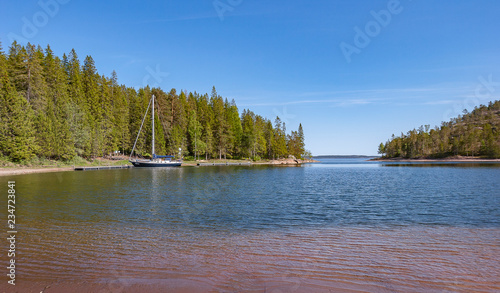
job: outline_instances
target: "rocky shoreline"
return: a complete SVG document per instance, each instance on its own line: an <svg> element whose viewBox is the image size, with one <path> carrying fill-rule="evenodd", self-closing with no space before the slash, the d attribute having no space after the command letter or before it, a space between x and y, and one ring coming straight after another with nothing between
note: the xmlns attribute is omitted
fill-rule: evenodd
<svg viewBox="0 0 500 293"><path fill-rule="evenodd" d="M276 160L272 160L267 163L262 163L264 164L277 165L298 165L306 163L316 163L320 162L312 159L300 159L290 158L288 159Z"/></svg>
<svg viewBox="0 0 500 293"><path fill-rule="evenodd" d="M418 158L412 159L397 157L399 158L378 158L372 159L369 161L391 162L500 162L500 159L490 159L478 157L477 157L452 156L454 157L436 158Z"/></svg>

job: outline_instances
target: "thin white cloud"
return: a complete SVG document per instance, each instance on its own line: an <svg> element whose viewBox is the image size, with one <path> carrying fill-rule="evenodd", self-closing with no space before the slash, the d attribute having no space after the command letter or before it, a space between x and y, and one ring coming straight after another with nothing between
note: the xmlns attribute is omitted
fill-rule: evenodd
<svg viewBox="0 0 500 293"><path fill-rule="evenodd" d="M256 106L280 106L304 104L326 104L329 106L360 106L369 104L420 105L436 105L451 104L464 99L468 95L473 94L473 88L469 86L462 86L427 87L419 88L396 88L374 89L352 90L313 92L291 93L268 93L258 94L255 98L245 97L244 100L249 101L241 106L245 107ZM281 97L287 97L286 101Z"/></svg>
<svg viewBox="0 0 500 293"><path fill-rule="evenodd" d="M214 7L213 11L207 13L196 15L189 15L177 17L169 18L162 18L156 19L142 20L135 22L136 24L159 23L172 22L187 21L209 19L221 19ZM273 15L273 12L268 10L264 11L261 10L257 11L249 11L246 9L239 9L239 4L234 9L234 11L227 12L224 16L224 18L229 17L235 17L256 16L269 15Z"/></svg>
<svg viewBox="0 0 500 293"><path fill-rule="evenodd" d="M456 100L438 100L436 101L431 101L423 103L425 105L444 105L456 103Z"/></svg>

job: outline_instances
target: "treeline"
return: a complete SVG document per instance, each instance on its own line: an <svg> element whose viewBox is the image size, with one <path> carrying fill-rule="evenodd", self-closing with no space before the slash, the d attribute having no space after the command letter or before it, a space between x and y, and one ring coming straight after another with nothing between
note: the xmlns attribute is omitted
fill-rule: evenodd
<svg viewBox="0 0 500 293"><path fill-rule="evenodd" d="M82 65L74 49L60 58L55 56L49 45L45 49L28 43L25 47L14 41L6 54L0 45L0 116L2 126L0 130L0 155L14 162L24 161L35 157L64 160L79 156L89 159L108 155L118 150L129 155L152 94L156 96L157 105L155 113L155 147L157 154L177 154L180 147L184 156L196 156L200 158L238 158L267 159L282 158L291 155L301 158L306 152L302 125L296 130L287 135L285 123L278 117L273 122L246 109L240 114L234 100L230 102L218 95L214 86L211 95L183 91L178 94L174 88L169 92L147 86L138 90L117 83L117 74L113 71L110 78L99 74L91 56L86 56ZM152 131L150 115L145 121L135 152L145 157L150 156Z"/></svg>
<svg viewBox="0 0 500 293"><path fill-rule="evenodd" d="M466 110L456 118L451 119L449 122L442 122L441 128L437 126L431 130L429 125L422 126L418 129L414 129L398 136L393 135L385 144L381 143L379 147L379 153L389 158L401 157L406 158L417 158L421 157L440 158L451 156L481 156L487 158L500 158L500 101L489 102L488 106L482 105L476 108L470 113Z"/></svg>

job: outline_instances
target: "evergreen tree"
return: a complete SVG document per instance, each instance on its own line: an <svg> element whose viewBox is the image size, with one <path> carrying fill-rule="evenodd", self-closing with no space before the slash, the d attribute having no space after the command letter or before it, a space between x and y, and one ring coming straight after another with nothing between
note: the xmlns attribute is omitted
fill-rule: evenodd
<svg viewBox="0 0 500 293"><path fill-rule="evenodd" d="M245 157L254 157L255 155L253 151L256 140L255 120L254 116L256 115L252 111L248 110L244 110L242 114L241 120L242 126L242 137L241 141L242 155Z"/></svg>
<svg viewBox="0 0 500 293"><path fill-rule="evenodd" d="M45 56L42 63L43 67L43 74L44 82L47 88L46 92L43 98L43 103L39 103L41 108L37 111L36 128L36 135L40 150L39 155L45 157L67 160L74 156L74 147L70 131L68 110L69 104L67 93L66 80L65 72L60 59L54 56L49 45L45 51Z"/></svg>
<svg viewBox="0 0 500 293"><path fill-rule="evenodd" d="M268 120L267 119L264 131L264 135L266 142L266 157L269 159L275 159L276 140L275 136L275 132L273 128L272 121Z"/></svg>
<svg viewBox="0 0 500 293"><path fill-rule="evenodd" d="M229 138L228 145L228 150L230 154L234 157L239 156L241 152L240 145L241 147L242 133L242 124L239 115L238 109L234 100L232 100L231 103L225 103L225 107L226 117L228 125L228 129L227 134Z"/></svg>
<svg viewBox="0 0 500 293"><path fill-rule="evenodd" d="M202 126L202 138L201 138L205 145L204 156L205 154L205 159L211 158L214 154L213 142L214 140L212 128L214 116L212 109L209 105L208 97L205 93L205 95L201 96L198 103L199 115L200 122Z"/></svg>
<svg viewBox="0 0 500 293"><path fill-rule="evenodd" d="M29 78L26 65L28 57L27 53L24 47L20 45L15 41L14 41L9 50L9 54L7 63L8 73L10 80L11 84L15 87L16 92L17 92L26 97L27 97Z"/></svg>
<svg viewBox="0 0 500 293"><path fill-rule="evenodd" d="M296 158L300 157L298 137L298 135L296 131L292 131L290 135L287 136L287 149L288 153L296 157Z"/></svg>
<svg viewBox="0 0 500 293"><path fill-rule="evenodd" d="M265 130L266 120L261 116L256 114L255 119L255 139L253 149L254 155L253 159L255 160L259 160L266 155L267 144L265 136Z"/></svg>
<svg viewBox="0 0 500 293"><path fill-rule="evenodd" d="M90 157L91 141L91 129L90 122L88 119L88 114L89 110L83 93L82 82L82 76L80 64L76 51L72 49L69 55L69 57L65 58L64 62L68 83L68 91L70 102L68 106L70 131L74 145L76 153L81 156Z"/></svg>
<svg viewBox="0 0 500 293"><path fill-rule="evenodd" d="M82 87L84 99L84 105L86 121L87 121L90 128L90 147L88 150L87 155L93 157L100 156L104 140L104 134L101 127L103 112L102 106L100 102L99 87L99 77L93 60L91 56L87 56L84 61L84 65L82 69Z"/></svg>
<svg viewBox="0 0 500 293"><path fill-rule="evenodd" d="M36 155L37 147L34 134L33 119L33 112L31 107L23 96L17 92L5 74L2 79L2 87L0 90L0 114L3 127L0 133L1 149L3 155L8 156L12 161L17 162L31 159Z"/></svg>
<svg viewBox="0 0 500 293"><path fill-rule="evenodd" d="M104 76L99 76L97 80L99 89L97 101L98 101L100 110L100 115L97 120L98 134L99 147L98 148L99 152L98 155L106 155L110 154L117 149L117 141L115 140L114 131L115 126L113 109L114 105L114 101L111 93L113 89L111 80L108 79Z"/></svg>
<svg viewBox="0 0 500 293"><path fill-rule="evenodd" d="M125 154L125 150L127 150L131 147L130 144L131 136L130 138L129 123L129 101L128 97L130 96L131 92L127 89L118 85L117 79L117 75L115 71L113 71L111 79L111 98L113 102L113 136L112 140L116 150L120 149L122 153Z"/></svg>
<svg viewBox="0 0 500 293"><path fill-rule="evenodd" d="M286 134L286 127L279 117L276 117L275 122L275 143L273 152L276 156L278 158L284 158L288 155L287 151Z"/></svg>
<svg viewBox="0 0 500 293"><path fill-rule="evenodd" d="M378 148L378 154L382 154L386 153L385 147L386 146L382 143L381 142Z"/></svg>
<svg viewBox="0 0 500 293"><path fill-rule="evenodd" d="M299 123L298 134L298 154L299 154L298 158L303 158L305 153L305 137L302 125L303 124Z"/></svg>
<svg viewBox="0 0 500 293"><path fill-rule="evenodd" d="M0 80L6 73L7 75L7 60L5 54L3 50L2 44L0 41ZM1 87L1 83L0 85Z"/></svg>
<svg viewBox="0 0 500 293"><path fill-rule="evenodd" d="M44 59L44 55L41 47L35 47L35 45L28 43L26 50L27 57L26 55L25 71L27 75L26 86L26 99L32 106L36 113L40 111L46 106L46 102L47 88L44 77L42 73L42 64Z"/></svg>
<svg viewBox="0 0 500 293"><path fill-rule="evenodd" d="M210 101L214 116L213 126L214 138L215 143L214 147L218 152L219 159L222 159L223 154L226 159L227 152L229 145L229 135L228 137L229 127L227 119L226 121L226 116L224 104L222 97L218 96L214 86L212 92L211 100Z"/></svg>
<svg viewBox="0 0 500 293"><path fill-rule="evenodd" d="M190 151L194 156L196 160L200 153L204 153L206 148L206 144L202 141L202 125L198 120L196 110L192 109L189 118L188 128L188 132L190 140Z"/></svg>

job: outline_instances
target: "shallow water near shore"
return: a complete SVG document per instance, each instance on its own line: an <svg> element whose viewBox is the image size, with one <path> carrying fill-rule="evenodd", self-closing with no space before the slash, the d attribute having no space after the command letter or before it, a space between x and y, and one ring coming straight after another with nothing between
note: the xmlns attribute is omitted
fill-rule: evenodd
<svg viewBox="0 0 500 293"><path fill-rule="evenodd" d="M67 288L85 292L165 292L241 292L430 292L457 291L492 292L500 290L500 165L426 164L412 169L406 164L368 162L358 159L335 159L298 167L266 166L190 167L167 169L129 169L20 175L2 178L16 181L18 230L17 281L16 289L28 288L46 292L63 292ZM0 217L7 219L7 210L0 210ZM10 289L5 279L0 289Z"/></svg>

